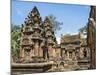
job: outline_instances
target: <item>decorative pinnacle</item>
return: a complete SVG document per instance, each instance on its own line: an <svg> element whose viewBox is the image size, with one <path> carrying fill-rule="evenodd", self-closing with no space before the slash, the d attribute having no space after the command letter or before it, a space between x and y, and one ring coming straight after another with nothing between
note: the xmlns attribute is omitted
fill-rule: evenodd
<svg viewBox="0 0 100 75"><path fill-rule="evenodd" d="M40 15L40 14L36 6L35 5L31 12L32 13L37 14L35 15Z"/></svg>
<svg viewBox="0 0 100 75"><path fill-rule="evenodd" d="M50 23L50 19L46 16L44 21L46 21Z"/></svg>

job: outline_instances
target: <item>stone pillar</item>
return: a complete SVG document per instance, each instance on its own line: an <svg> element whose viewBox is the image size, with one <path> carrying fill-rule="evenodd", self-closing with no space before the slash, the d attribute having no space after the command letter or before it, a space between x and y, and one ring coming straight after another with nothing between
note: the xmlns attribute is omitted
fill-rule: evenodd
<svg viewBox="0 0 100 75"><path fill-rule="evenodd" d="M39 44L38 41L36 41L34 47L34 52L35 56L39 56L38 55Z"/></svg>
<svg viewBox="0 0 100 75"><path fill-rule="evenodd" d="M20 57L24 58L25 56L24 57L24 52L25 52L23 48L22 51L22 56Z"/></svg>
<svg viewBox="0 0 100 75"><path fill-rule="evenodd" d="M25 53L24 62L30 62L30 52L24 51Z"/></svg>
<svg viewBox="0 0 100 75"><path fill-rule="evenodd" d="M43 48L43 57L46 61L48 58L48 48L45 46L43 46L42 50Z"/></svg>
<svg viewBox="0 0 100 75"><path fill-rule="evenodd" d="M56 50L57 49L53 48L53 57L54 57L58 56L56 54Z"/></svg>
<svg viewBox="0 0 100 75"><path fill-rule="evenodd" d="M53 56L53 49L51 45L49 45L48 48L49 58L52 58Z"/></svg>
<svg viewBox="0 0 100 75"><path fill-rule="evenodd" d="M58 48L58 52L59 56L58 56L60 59L60 48Z"/></svg>
<svg viewBox="0 0 100 75"><path fill-rule="evenodd" d="M20 51L20 57L19 61L22 62L23 61L25 56L24 51L24 50L21 46Z"/></svg>
<svg viewBox="0 0 100 75"><path fill-rule="evenodd" d="M29 61L32 61L32 57L33 53L32 47L29 53Z"/></svg>
<svg viewBox="0 0 100 75"><path fill-rule="evenodd" d="M90 49L87 47L86 46L87 56L89 59L90 57Z"/></svg>
<svg viewBox="0 0 100 75"><path fill-rule="evenodd" d="M45 59L47 60L49 57L48 49L49 48L45 47Z"/></svg>
<svg viewBox="0 0 100 75"><path fill-rule="evenodd" d="M34 49L31 49L30 53L30 57L34 57Z"/></svg>
<svg viewBox="0 0 100 75"><path fill-rule="evenodd" d="M84 52L83 54L84 48L82 48L84 47L80 48L80 58L84 58Z"/></svg>
<svg viewBox="0 0 100 75"><path fill-rule="evenodd" d="M65 50L62 50L62 57L66 56L65 55L64 52L65 54Z"/></svg>
<svg viewBox="0 0 100 75"><path fill-rule="evenodd" d="M80 57L79 53L80 55L79 50L78 48L75 53L76 58L78 59Z"/></svg>
<svg viewBox="0 0 100 75"><path fill-rule="evenodd" d="M39 57L43 57L43 50L40 45L39 50Z"/></svg>
<svg viewBox="0 0 100 75"><path fill-rule="evenodd" d="M69 59L69 52L67 50L67 59Z"/></svg>
<svg viewBox="0 0 100 75"><path fill-rule="evenodd" d="M75 51L73 51L72 53L72 57L74 60L76 56L75 55Z"/></svg>

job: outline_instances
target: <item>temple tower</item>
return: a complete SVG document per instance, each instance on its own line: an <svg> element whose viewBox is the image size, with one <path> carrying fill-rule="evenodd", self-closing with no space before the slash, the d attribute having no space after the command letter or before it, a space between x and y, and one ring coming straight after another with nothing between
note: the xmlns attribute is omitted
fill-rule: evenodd
<svg viewBox="0 0 100 75"><path fill-rule="evenodd" d="M53 49L54 51L54 47L56 44L56 39L54 33L53 28L50 21L48 17L46 17L44 21L44 25L43 23L45 32L45 38L47 42L48 52L48 57L51 61L52 60L54 55L53 56L54 52Z"/></svg>
<svg viewBox="0 0 100 75"><path fill-rule="evenodd" d="M21 40L20 53L21 61L24 62L33 62L35 59L35 63L37 61L40 61L40 58L43 58L43 52L41 48L41 43L43 42L42 33L42 29L41 24L42 26L42 21L39 13L37 8L35 6L29 14L27 18L25 18L25 21L23 26L22 24L21 36Z"/></svg>

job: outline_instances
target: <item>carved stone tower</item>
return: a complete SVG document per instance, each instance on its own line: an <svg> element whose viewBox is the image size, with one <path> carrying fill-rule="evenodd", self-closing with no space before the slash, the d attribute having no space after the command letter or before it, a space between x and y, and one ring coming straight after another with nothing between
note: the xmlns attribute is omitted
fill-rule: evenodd
<svg viewBox="0 0 100 75"><path fill-rule="evenodd" d="M39 61L40 61L40 60L43 56L43 52L41 48L41 44L43 41L42 34L41 36L42 32L42 28L41 27L42 23L40 15L36 7L35 6L31 12L30 12L28 17L26 18L25 19L24 25L22 25L21 36L20 52L21 62L31 62L35 61L33 62ZM37 59L38 57L38 61Z"/></svg>
<svg viewBox="0 0 100 75"><path fill-rule="evenodd" d="M53 56L54 52L53 54L54 50L53 52L54 48L55 44L56 44L56 40L53 29L53 26L52 26L50 21L48 17L46 17L44 21L44 24L43 24L45 32L45 38L47 42L48 52L48 57L51 61L53 58Z"/></svg>

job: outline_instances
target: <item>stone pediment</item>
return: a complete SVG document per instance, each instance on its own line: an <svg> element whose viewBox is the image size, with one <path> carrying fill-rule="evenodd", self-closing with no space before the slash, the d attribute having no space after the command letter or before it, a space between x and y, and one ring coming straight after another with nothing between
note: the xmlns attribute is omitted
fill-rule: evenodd
<svg viewBox="0 0 100 75"><path fill-rule="evenodd" d="M66 50L70 49L68 50L72 49L75 49L75 45L70 44L66 46Z"/></svg>

